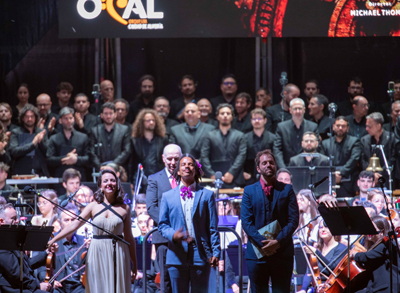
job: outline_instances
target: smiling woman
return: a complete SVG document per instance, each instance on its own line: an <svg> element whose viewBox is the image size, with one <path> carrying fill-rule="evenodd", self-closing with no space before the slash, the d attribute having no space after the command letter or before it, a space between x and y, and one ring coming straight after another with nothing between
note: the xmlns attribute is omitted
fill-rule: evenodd
<svg viewBox="0 0 400 293"><path fill-rule="evenodd" d="M135 242L131 230L130 206L124 204L123 194L124 194L120 181L116 174L110 170L102 170L97 182L99 189L94 195L95 201L86 206L80 215L84 220L92 219L92 223L96 225L93 229L93 236L88 253L86 271L86 292L130 292L131 282L131 262L133 263L132 270L133 279L136 275L136 253ZM52 243L61 239L72 232L77 230L85 222L75 221L64 229L54 238L49 242ZM114 249L113 242L113 238L107 233L96 227L99 227L120 237L130 243L129 247L120 241L117 241ZM115 270L113 259L114 251L116 259ZM116 274L117 281L114 283L114 271Z"/></svg>

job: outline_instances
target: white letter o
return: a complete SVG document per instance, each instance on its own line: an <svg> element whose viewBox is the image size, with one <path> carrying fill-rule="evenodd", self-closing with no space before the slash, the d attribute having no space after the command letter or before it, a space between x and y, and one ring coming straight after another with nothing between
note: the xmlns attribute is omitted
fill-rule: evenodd
<svg viewBox="0 0 400 293"><path fill-rule="evenodd" d="M78 0L77 4L77 8L78 12L83 18L88 19L93 19L95 18L101 13L102 9L102 4L101 0ZM91 12L86 11L85 7L84 6L86 1L90 1L94 2L95 7L93 11Z"/></svg>

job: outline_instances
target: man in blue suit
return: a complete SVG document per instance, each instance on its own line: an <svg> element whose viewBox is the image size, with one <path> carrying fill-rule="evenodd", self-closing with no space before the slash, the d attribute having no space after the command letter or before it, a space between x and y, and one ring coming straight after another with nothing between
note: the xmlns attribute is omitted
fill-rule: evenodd
<svg viewBox="0 0 400 293"><path fill-rule="evenodd" d="M260 181L252 185L245 187L242 201L241 212L242 226L248 237L249 241L263 251L266 255L259 259L254 252L253 245L248 243L246 254L246 259L250 281L251 293L257 293L269 292L269 281L271 278L272 288L272 292L290 292L290 288L293 265L294 246L293 246L292 235L297 227L299 220L299 212L296 197L291 185L281 183L276 180L276 164L274 155L267 149L258 153L255 160L257 168L257 172L261 175ZM278 221L282 230L275 239L268 240L257 231L266 225L271 223L276 220Z"/></svg>
<svg viewBox="0 0 400 293"><path fill-rule="evenodd" d="M180 183L177 187L163 194L161 203L158 229L162 235L168 240L168 249L166 262L169 267L168 271L171 279L172 291L175 293L188 293L190 287L192 293L202 293L208 291L208 280L210 272L210 266L217 267L220 253L220 243L219 234L217 228L218 224L218 220L213 192L203 188L198 184L202 174L200 167L193 156L189 154L183 154L179 160L173 176Z"/></svg>
<svg viewBox="0 0 400 293"><path fill-rule="evenodd" d="M146 193L146 204L149 215L154 221L154 227L157 227L159 223L159 210L163 193L168 191L176 187L177 183L172 174L176 168L178 161L182 154L181 149L177 144L169 144L164 148L162 157L165 167L163 170L149 176L148 181L148 185ZM152 244L155 244L157 253L156 258L160 271L160 282L161 292L166 293L172 292L168 270L166 266L166 256L168 249L168 240L161 235L158 231L157 231L152 234Z"/></svg>

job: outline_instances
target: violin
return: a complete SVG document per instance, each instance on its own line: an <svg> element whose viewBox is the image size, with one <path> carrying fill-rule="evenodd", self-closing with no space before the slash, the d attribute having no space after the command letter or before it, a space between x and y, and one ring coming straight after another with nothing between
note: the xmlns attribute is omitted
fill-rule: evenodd
<svg viewBox="0 0 400 293"><path fill-rule="evenodd" d="M46 259L46 274L44 282L49 283L52 278L54 270L55 262L55 257L52 256L54 256L53 253L49 252ZM53 232L50 238L50 239L54 238L54 236Z"/></svg>
<svg viewBox="0 0 400 293"><path fill-rule="evenodd" d="M314 254L310 254L309 257L310 268L311 272L313 275L313 283L314 287L319 286L321 283L321 279L320 272L318 264L318 260L316 256ZM310 222L307 226L308 230L307 235L307 243L309 243L309 239L311 232L313 228L313 224L311 223Z"/></svg>

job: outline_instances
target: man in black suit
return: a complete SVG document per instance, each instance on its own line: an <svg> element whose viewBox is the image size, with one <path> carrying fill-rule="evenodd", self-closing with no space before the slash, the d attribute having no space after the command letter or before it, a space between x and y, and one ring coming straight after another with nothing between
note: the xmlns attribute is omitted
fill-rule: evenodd
<svg viewBox="0 0 400 293"><path fill-rule="evenodd" d="M222 95L216 97L211 99L210 101L212 106L212 109L215 111L219 105L223 103L227 103L233 106L234 107L235 106L235 102L234 98L235 98L238 87L236 77L232 74L228 74L222 77L220 88L222 93ZM211 118L217 117L218 115L214 113L211 113Z"/></svg>
<svg viewBox="0 0 400 293"><path fill-rule="evenodd" d="M5 293L16 293L20 292L20 273L21 269L20 264L20 251L12 251L0 250L0 292ZM36 257L30 258L24 253L22 258L24 258L22 272L23 270L23 292L41 293L48 292L51 290L51 284L43 282L41 283L34 275L34 269L38 268L46 264L47 252L39 252ZM0 225L14 225L18 224L17 214L12 204L7 204L5 199L0 196ZM50 251L55 253L57 250L57 245L55 244L49 248Z"/></svg>
<svg viewBox="0 0 400 293"><path fill-rule="evenodd" d="M159 172L149 176L148 181L148 185L146 195L146 204L149 215L154 221L154 227L158 227L159 217L159 206L160 206L163 193L177 186L177 182L172 175L177 165L178 160L182 154L181 149L178 145L170 144L164 148L162 157L165 167L164 169ZM166 256L168 249L168 240L162 237L160 233L157 231L152 234L152 244L155 244L157 253L157 260L160 270L160 279L161 291L167 293L171 292L171 286L167 267L166 266Z"/></svg>
<svg viewBox="0 0 400 293"><path fill-rule="evenodd" d="M116 118L115 106L114 103L108 102L102 105L102 107L100 116L104 123L96 126L91 129L90 134L91 143L95 150L94 159L94 163L98 169L102 163L111 161L122 166L126 166L127 161L130 154L130 134L128 126L119 124L115 122Z"/></svg>
<svg viewBox="0 0 400 293"><path fill-rule="evenodd" d="M244 163L246 159L247 144L243 133L231 127L234 114L234 108L229 104L221 104L216 108L217 119L219 122L219 128L213 130L207 133L204 139L204 142L201 149L201 161L203 165L203 169L207 177L215 179L215 171L221 171L223 175L224 187L244 186L243 171Z"/></svg>
<svg viewBox="0 0 400 293"><path fill-rule="evenodd" d="M14 129L18 127L18 126L12 123L11 122L13 113L12 111L12 107L7 103L0 103L0 120L2 123L4 127L6 132L12 131Z"/></svg>
<svg viewBox="0 0 400 293"><path fill-rule="evenodd" d="M258 174L256 168L254 159L256 158L256 154L261 151L267 149L272 150L275 138L274 134L265 129L265 126L267 122L266 113L263 109L257 108L251 111L251 123L253 127L253 131L245 134L245 139L247 143L247 150L246 159L244 167L244 178L246 181L246 185L255 183L258 179L257 176Z"/></svg>
<svg viewBox="0 0 400 293"><path fill-rule="evenodd" d="M318 154L316 151L318 147L319 143L317 136L314 132L308 131L303 134L303 136L301 144L303 149L303 153L297 155L290 158L289 166L295 166L299 167L304 166L329 166L329 158L322 154ZM316 157L312 154L317 155Z"/></svg>
<svg viewBox="0 0 400 293"><path fill-rule="evenodd" d="M181 147L183 153L188 153L192 154L196 159L200 158L201 148L206 135L216 127L212 125L200 122L200 116L201 114L198 107L195 103L190 103L186 105L184 111L184 115L185 123L177 125L171 128L171 132L173 136L173 141Z"/></svg>
<svg viewBox="0 0 400 293"><path fill-rule="evenodd" d="M181 78L179 87L182 93L182 97L175 99L171 101L169 117L180 122L184 120L184 110L185 106L189 103L196 103L198 99L196 97L196 93L197 81L195 81L193 76L189 75L185 75Z"/></svg>
<svg viewBox="0 0 400 293"><path fill-rule="evenodd" d="M318 125L319 134L321 135L323 139L327 138L330 131L330 129L331 123L329 117L325 114L328 110L328 106L329 102L327 98L323 95L319 94L315 94L309 101L308 107L309 111L309 116L311 117L311 121L317 123Z"/></svg>
<svg viewBox="0 0 400 293"><path fill-rule="evenodd" d="M280 103L267 108L266 112L267 116L267 122L266 129L272 133L276 133L277 125L281 122L285 121L290 120L292 116L289 111L290 106L290 102L294 99L299 97L300 93L299 88L295 85L290 83L284 86L283 92L284 96L280 102Z"/></svg>
<svg viewBox="0 0 400 293"><path fill-rule="evenodd" d="M353 114L346 116L346 118L349 124L349 133L350 135L358 137L360 139L365 135L367 134L366 127L366 115L368 114L369 106L368 100L365 97L361 96L356 96L353 100L352 108L353 110Z"/></svg>
<svg viewBox="0 0 400 293"><path fill-rule="evenodd" d="M390 129L390 122L384 124L383 127L388 132L392 130L393 132L395 129L395 128L398 118L400 115L400 100L397 100L393 102L391 106L390 118L389 119L393 120L391 121L391 125L392 129Z"/></svg>
<svg viewBox="0 0 400 293"><path fill-rule="evenodd" d="M119 98L121 99L116 99L114 102L116 115L116 119L115 122L119 124L127 126L129 130L130 135L132 131L132 125L127 120L127 116L129 112L129 103L125 99Z"/></svg>
<svg viewBox="0 0 400 293"><path fill-rule="evenodd" d="M319 135L318 130L318 125L315 123L304 119L305 108L305 104L303 100L299 98L291 100L289 109L292 116L291 120L286 121L279 123L276 132L276 138L274 144L273 150L278 168L286 168L290 161L290 158L299 154L302 150L301 141L302 143L303 134L308 131L315 132L318 138Z"/></svg>
<svg viewBox="0 0 400 293"><path fill-rule="evenodd" d="M83 93L79 93L75 96L74 100L75 118L75 126L74 124L75 129L86 134L90 134L89 133L92 128L98 124L98 118L94 115L89 112L90 104L89 98Z"/></svg>
<svg viewBox="0 0 400 293"><path fill-rule="evenodd" d="M58 122L57 121L59 117L58 115L51 112L51 106L52 104L50 96L44 93L39 95L36 99L36 105L39 111L40 118L38 124L39 127L48 130L48 135L52 135L53 134L57 132L53 130L57 127Z"/></svg>
<svg viewBox="0 0 400 293"><path fill-rule="evenodd" d="M51 107L51 112L58 115L61 109L65 107L71 107L73 106L70 100L72 95L73 87L71 83L67 82L60 82L62 83L58 84L56 89L57 93L57 99L58 99Z"/></svg>
<svg viewBox="0 0 400 293"><path fill-rule="evenodd" d="M37 108L30 104L28 104L21 110L19 119L22 126L11 131L9 150L11 157L14 161L14 165L12 169L12 174L32 174L33 172L42 176L50 176L49 172L45 163L46 159L46 154L48 143L48 137L46 132L47 131L36 126L39 119L39 112Z"/></svg>
<svg viewBox="0 0 400 293"><path fill-rule="evenodd" d="M54 169L54 176L61 178L65 170L72 167L80 172L82 176L82 181L86 181L86 167L89 167L90 159L93 154L89 138L86 134L76 131L73 126L74 124L74 109L67 107L65 107L59 111L59 122L63 129L62 131L54 135L49 139L47 151L47 160L48 166Z"/></svg>
<svg viewBox="0 0 400 293"><path fill-rule="evenodd" d="M386 185L388 188L388 176L385 165L382 152L372 145L384 145L383 149L389 166L394 166L396 163L399 145L395 139L393 135L390 143L390 133L383 129L384 118L382 114L378 112L374 112L366 117L366 129L368 134L361 138L362 149L361 164L363 171L368 167L370 159L374 154L376 154L384 171L382 172L375 172L375 182L377 182L377 179L382 176L386 178ZM397 173L398 171L396 165L393 173L392 170L392 178L399 178Z"/></svg>
<svg viewBox="0 0 400 293"><path fill-rule="evenodd" d="M362 80L358 77L352 77L349 82L348 89L348 98L343 101L339 103L338 104L338 108L337 115L342 116L346 116L351 115L353 111L352 112L353 99L357 96L362 95L364 90Z"/></svg>
<svg viewBox="0 0 400 293"><path fill-rule="evenodd" d="M134 101L130 104L128 118L128 123L134 123L136 117L141 110L146 108L151 109L154 107L154 102L155 98L154 94L155 88L155 78L151 75L144 75L139 79L140 93L136 96Z"/></svg>
<svg viewBox="0 0 400 293"><path fill-rule="evenodd" d="M212 114L213 109L211 104L209 100L205 98L201 99L197 102L197 106L199 107L200 114L201 112L200 120L202 123L206 123L212 125L216 127L218 127L218 121L210 117Z"/></svg>
<svg viewBox="0 0 400 293"><path fill-rule="evenodd" d="M332 164L335 168L340 166L340 170L336 170L335 177L336 184L340 184L340 188L337 191L337 197L350 197L354 196L356 189L356 182L358 178L358 165L361 155L361 141L356 137L348 135L349 126L347 121L344 116L337 117L333 126L334 136L332 144L332 152L333 160ZM331 138L322 141L322 153L329 156L330 150ZM351 181L342 182L342 177L346 178L350 177Z"/></svg>
<svg viewBox="0 0 400 293"><path fill-rule="evenodd" d="M234 119L232 123L232 128L236 129L244 133L248 133L248 132L252 131L251 116L249 112L252 103L252 99L250 95L248 93L242 92L237 95L235 99L235 108L237 115Z"/></svg>
<svg viewBox="0 0 400 293"><path fill-rule="evenodd" d="M170 108L168 99L162 96L158 97L157 97L154 103L154 109L163 119L166 130L166 134L168 138L169 141L172 141L172 133L171 128L174 126L179 124L177 121L172 119L168 118L168 116L170 112Z"/></svg>

